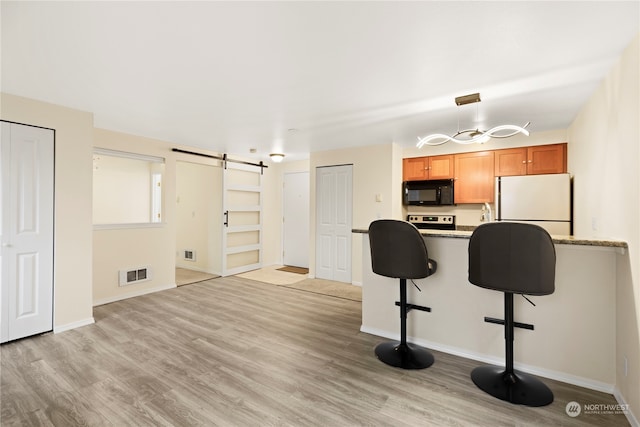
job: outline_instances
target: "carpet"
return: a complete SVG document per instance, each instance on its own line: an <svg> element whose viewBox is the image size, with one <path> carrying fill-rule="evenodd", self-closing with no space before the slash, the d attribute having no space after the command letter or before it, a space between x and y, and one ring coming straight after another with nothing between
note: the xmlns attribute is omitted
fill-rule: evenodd
<svg viewBox="0 0 640 427"><path fill-rule="evenodd" d="M299 274L308 274L309 270L308 268L299 267L291 266L285 266L277 269L278 271L282 271L294 273Z"/></svg>

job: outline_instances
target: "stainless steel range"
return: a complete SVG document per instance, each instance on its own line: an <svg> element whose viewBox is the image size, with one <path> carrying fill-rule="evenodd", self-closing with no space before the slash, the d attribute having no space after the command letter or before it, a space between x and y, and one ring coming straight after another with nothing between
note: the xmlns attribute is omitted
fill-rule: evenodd
<svg viewBox="0 0 640 427"><path fill-rule="evenodd" d="M430 215L426 214L408 213L407 221L413 224L420 229L452 230L456 230L456 219L455 215Z"/></svg>

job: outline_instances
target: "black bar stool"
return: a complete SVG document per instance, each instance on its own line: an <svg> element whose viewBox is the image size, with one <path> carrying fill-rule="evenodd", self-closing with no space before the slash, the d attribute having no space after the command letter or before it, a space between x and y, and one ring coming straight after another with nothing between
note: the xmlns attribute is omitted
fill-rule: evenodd
<svg viewBox="0 0 640 427"><path fill-rule="evenodd" d="M513 350L514 326L523 326L533 330L531 325L515 324L513 312L513 294L534 295L546 295L554 293L556 254L552 239L544 229L536 225L522 223L494 222L484 224L476 228L471 237L468 250L469 260L468 278L471 283L479 287L504 292L505 318L504 322L505 338L506 367L490 366L476 367L471 374L472 380L479 388L495 397L512 403L535 407L547 405L553 402L554 396L550 389L534 376L513 370ZM498 320L484 318L493 323L504 323Z"/></svg>
<svg viewBox="0 0 640 427"><path fill-rule="evenodd" d="M406 288L407 279L415 279L424 278L434 274L437 268L437 263L429 258L425 242L418 229L412 224L405 221L384 219L374 221L370 224L368 232L370 244L372 268L373 272L383 276L400 279L400 296L401 338L400 342L395 341L382 343L375 347L375 354L380 360L389 365L405 369L419 369L426 368L432 365L434 361L433 355L428 350L406 342L406 321L408 311L414 308L430 312L430 308L417 306L407 303Z"/></svg>

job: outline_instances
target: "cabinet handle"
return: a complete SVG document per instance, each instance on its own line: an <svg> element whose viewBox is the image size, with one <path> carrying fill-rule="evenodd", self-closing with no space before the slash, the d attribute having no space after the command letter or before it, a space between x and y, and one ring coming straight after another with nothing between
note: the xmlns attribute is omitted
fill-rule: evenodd
<svg viewBox="0 0 640 427"><path fill-rule="evenodd" d="M521 162L524 164L525 164L528 162L525 160Z"/></svg>
<svg viewBox="0 0 640 427"><path fill-rule="evenodd" d="M532 160L528 160L528 163L532 163Z"/></svg>

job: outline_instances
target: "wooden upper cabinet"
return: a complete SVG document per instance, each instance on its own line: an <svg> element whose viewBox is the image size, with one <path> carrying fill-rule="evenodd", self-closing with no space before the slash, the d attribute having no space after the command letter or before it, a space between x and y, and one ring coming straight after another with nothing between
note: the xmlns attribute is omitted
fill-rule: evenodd
<svg viewBox="0 0 640 427"><path fill-rule="evenodd" d="M411 158L407 158L403 159L403 181L425 180L432 179L452 179L454 176L454 155L442 155L440 156L435 156Z"/></svg>
<svg viewBox="0 0 640 427"><path fill-rule="evenodd" d="M558 144L524 147L509 149L495 150L495 176L531 175L538 174L546 174L565 173L567 169L567 143Z"/></svg>
<svg viewBox="0 0 640 427"><path fill-rule="evenodd" d="M428 158L429 162L429 179L450 179L454 178L454 155L442 155L438 156L432 156Z"/></svg>
<svg viewBox="0 0 640 427"><path fill-rule="evenodd" d="M567 146L566 142L561 144L546 145L529 147L527 149L527 174L546 174L565 173L567 170Z"/></svg>
<svg viewBox="0 0 640 427"><path fill-rule="evenodd" d="M495 176L504 176L527 175L527 148L525 147L519 148L495 150Z"/></svg>
<svg viewBox="0 0 640 427"><path fill-rule="evenodd" d="M495 156L493 151L484 151L482 152L477 152L458 154L454 155L455 171L454 198L456 204L469 203L482 203L487 202L492 203L494 200L494 166L495 168L494 160Z"/></svg>
<svg viewBox="0 0 640 427"><path fill-rule="evenodd" d="M403 159L403 181L408 181L423 180L428 179L428 157L418 157L416 158L407 158Z"/></svg>

